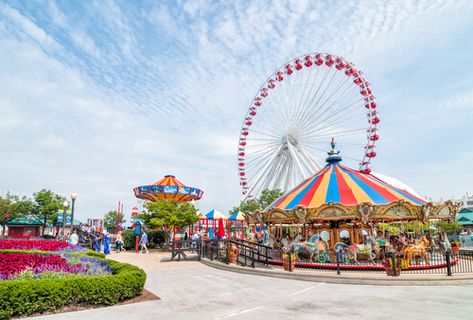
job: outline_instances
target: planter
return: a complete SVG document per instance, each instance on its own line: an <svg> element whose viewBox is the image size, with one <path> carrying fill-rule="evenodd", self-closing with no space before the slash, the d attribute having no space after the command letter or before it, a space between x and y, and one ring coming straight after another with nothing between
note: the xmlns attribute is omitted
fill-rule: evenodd
<svg viewBox="0 0 473 320"><path fill-rule="evenodd" d="M290 271L290 272L294 271L296 259L296 255L293 254L289 255L288 254L284 254L282 257L283 265L284 270L286 271ZM289 261L289 256L291 259L291 261Z"/></svg>
<svg viewBox="0 0 473 320"><path fill-rule="evenodd" d="M230 254L229 257L229 263L236 263L238 259L238 255L234 254Z"/></svg>
<svg viewBox="0 0 473 320"><path fill-rule="evenodd" d="M389 276L393 276L393 268L390 266L386 266L385 269L387 275ZM401 273L401 266L396 266L396 276L399 276Z"/></svg>

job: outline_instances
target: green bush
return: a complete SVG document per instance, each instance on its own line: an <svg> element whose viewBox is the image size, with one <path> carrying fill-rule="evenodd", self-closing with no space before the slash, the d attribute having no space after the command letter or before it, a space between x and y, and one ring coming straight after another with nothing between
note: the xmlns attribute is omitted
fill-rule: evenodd
<svg viewBox="0 0 473 320"><path fill-rule="evenodd" d="M135 248L135 235L133 230L129 229L122 231L123 240L124 242L124 246L126 250L131 250Z"/></svg>
<svg viewBox="0 0 473 320"><path fill-rule="evenodd" d="M85 254L88 256L92 257L105 259L106 255L104 253L98 252L91 250L87 250Z"/></svg>
<svg viewBox="0 0 473 320"><path fill-rule="evenodd" d="M10 280L0 281L0 319L4 319L48 311L54 311L66 305L82 303L94 305L100 304L111 305L121 300L134 297L141 294L146 280L146 273L141 269L132 265L109 260L103 260L109 264L112 270L112 275L104 276L86 276L74 278L48 279L22 280Z"/></svg>
<svg viewBox="0 0 473 320"><path fill-rule="evenodd" d="M169 237L169 233L165 231L157 230L149 230L147 231L149 242L148 248L155 248L159 246L161 248L165 245L166 241ZM124 246L126 250L134 250L135 246L135 235L133 230L128 229L123 231L122 234L124 241Z"/></svg>
<svg viewBox="0 0 473 320"><path fill-rule="evenodd" d="M166 241L169 237L169 233L165 231L157 230L150 230L149 232L148 230L149 247L152 248L158 247L158 246L162 248Z"/></svg>
<svg viewBox="0 0 473 320"><path fill-rule="evenodd" d="M55 252L49 251L33 250L29 250L11 249L1 249L0 252L1 253L22 254L20 253L27 254L35 254L46 255L50 255L54 253Z"/></svg>

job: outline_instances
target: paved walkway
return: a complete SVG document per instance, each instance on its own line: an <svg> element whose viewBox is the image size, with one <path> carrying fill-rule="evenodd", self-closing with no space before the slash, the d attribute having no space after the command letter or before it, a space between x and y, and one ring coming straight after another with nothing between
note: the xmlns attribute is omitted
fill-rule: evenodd
<svg viewBox="0 0 473 320"><path fill-rule="evenodd" d="M40 317L36 319L172 319L279 319L442 319L471 319L473 314L473 286L413 287L398 287L317 283L241 274L214 269L195 261L175 262L163 262L169 259L169 254L161 253L152 253L148 255L137 255L133 253L111 255L113 259L135 264L146 270L148 277L146 288L160 297L162 300Z"/></svg>

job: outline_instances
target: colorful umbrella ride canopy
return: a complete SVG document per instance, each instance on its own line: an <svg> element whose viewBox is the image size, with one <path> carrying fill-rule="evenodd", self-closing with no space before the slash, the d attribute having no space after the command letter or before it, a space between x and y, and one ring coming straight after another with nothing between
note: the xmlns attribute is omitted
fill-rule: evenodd
<svg viewBox="0 0 473 320"><path fill-rule="evenodd" d="M328 164L323 169L313 176L304 181L292 190L273 202L266 210L275 209L290 210L302 205L307 208L316 208L329 203L340 204L344 206L354 206L364 202L374 205L384 205L403 200L415 206L421 206L425 204L425 201L409 192L393 186L370 174L362 173L344 166L340 165L341 158L338 153L332 150L327 159Z"/></svg>
<svg viewBox="0 0 473 320"><path fill-rule="evenodd" d="M193 200L197 200L201 199L203 195L203 191L199 189L192 187L188 187L183 184L172 175L166 175L164 178L158 181L151 185L142 186L136 187L133 190L136 197L142 199L151 201L155 201L158 199L173 199L180 202L187 202Z"/></svg>
<svg viewBox="0 0 473 320"><path fill-rule="evenodd" d="M222 218L219 218L218 223L217 237L222 238L225 236L225 229L224 225L223 220Z"/></svg>
<svg viewBox="0 0 473 320"><path fill-rule="evenodd" d="M231 215L230 215L228 219L234 221L232 220L243 221L245 220L245 214L243 212L239 211L236 212Z"/></svg>
<svg viewBox="0 0 473 320"><path fill-rule="evenodd" d="M212 210L205 215L209 220L216 219L214 220L223 219L227 219L227 216L226 216L220 212L216 210Z"/></svg>

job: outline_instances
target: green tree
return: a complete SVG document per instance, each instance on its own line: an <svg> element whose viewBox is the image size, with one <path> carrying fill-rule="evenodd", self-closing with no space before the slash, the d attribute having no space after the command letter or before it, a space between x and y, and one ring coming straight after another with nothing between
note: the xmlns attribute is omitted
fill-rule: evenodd
<svg viewBox="0 0 473 320"><path fill-rule="evenodd" d="M19 216L25 215L33 211L33 203L30 199L25 196L21 197L9 193L4 197L0 197L0 224L2 227L2 236L5 232L6 223L10 220Z"/></svg>
<svg viewBox="0 0 473 320"><path fill-rule="evenodd" d="M238 211L245 212L250 212L254 213L256 211L261 209L259 202L257 199L250 199L248 200L247 200L240 202L240 205L236 207L234 207L228 212L231 214L232 214Z"/></svg>
<svg viewBox="0 0 473 320"><path fill-rule="evenodd" d="M7 195L6 197L1 197L0 195L0 223L2 227L2 236L3 234L4 236L6 223L11 219L15 217L15 215L11 210L11 202Z"/></svg>
<svg viewBox="0 0 473 320"><path fill-rule="evenodd" d="M261 194L258 201L261 209L265 209L270 205L277 199L283 195L284 193L279 189L264 189Z"/></svg>
<svg viewBox="0 0 473 320"><path fill-rule="evenodd" d="M39 216L43 217L43 236L48 221L54 224L58 223L57 222L57 211L63 208L63 202L66 200L65 197L56 194L50 190L44 189L38 192L33 194L34 200L34 212Z"/></svg>
<svg viewBox="0 0 473 320"><path fill-rule="evenodd" d="M112 210L108 212L107 212L104 217L104 224L105 228L110 229L115 232L118 226L118 211L116 210ZM120 225L121 225L126 221L124 215L125 214L120 214Z"/></svg>
<svg viewBox="0 0 473 320"><path fill-rule="evenodd" d="M253 213L258 210L262 210L266 209L269 205L284 194L280 189L264 189L261 194L260 199L251 199L240 202L240 205L231 209L228 213L232 214L238 211L247 212L251 212Z"/></svg>
<svg viewBox="0 0 473 320"><path fill-rule="evenodd" d="M174 200L159 199L155 202L149 202L144 205L147 212L139 216L144 222L147 227L154 229L164 227L174 228L175 227L186 227L198 221L198 218L195 207L187 203L178 202Z"/></svg>
<svg viewBox="0 0 473 320"><path fill-rule="evenodd" d="M442 232L444 232L449 235L455 234L462 226L460 222L456 221L450 221L452 222L444 221L440 221L436 223L436 227Z"/></svg>

